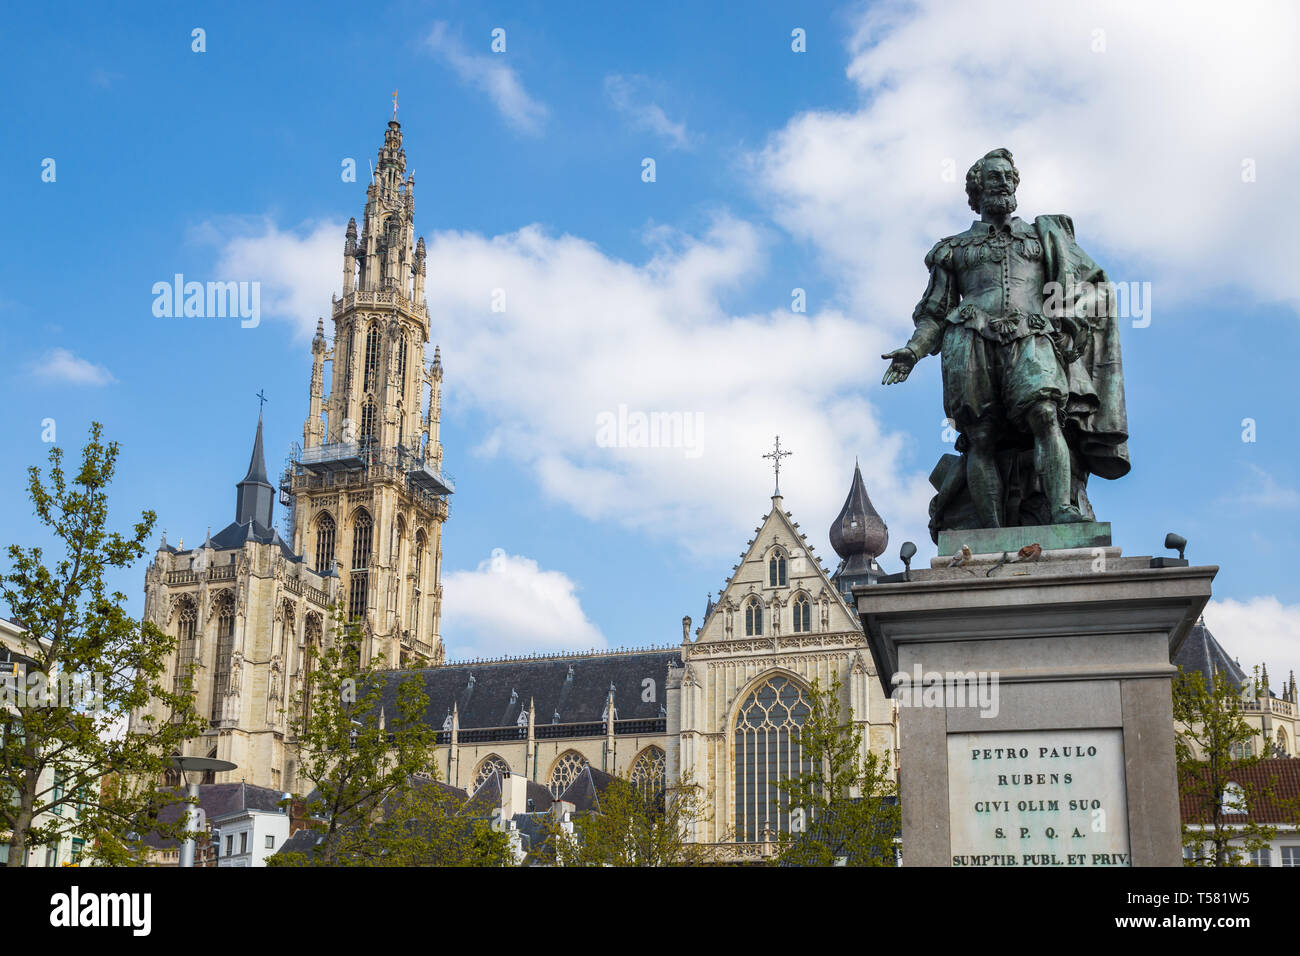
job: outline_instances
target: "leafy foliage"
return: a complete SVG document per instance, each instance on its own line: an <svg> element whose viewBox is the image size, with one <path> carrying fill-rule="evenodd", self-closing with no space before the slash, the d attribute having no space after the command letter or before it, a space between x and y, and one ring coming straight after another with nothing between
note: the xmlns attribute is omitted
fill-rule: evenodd
<svg viewBox="0 0 1300 956"><path fill-rule="evenodd" d="M597 807L591 812L575 815L571 831L558 820L548 826L547 838L541 856L548 862L563 866L602 866L651 867L700 865L708 861L707 847L689 840L692 825L703 817L703 793L688 779L675 787L656 791L616 776L599 795Z"/></svg>
<svg viewBox="0 0 1300 956"><path fill-rule="evenodd" d="M1175 744L1179 789L1184 802L1203 809L1209 821L1204 827L1183 823L1183 846L1193 848L1187 866L1239 866L1248 863L1250 853L1269 846L1279 827L1254 819L1252 814L1230 812L1233 804L1248 808L1270 804L1293 822L1300 822L1300 807L1276 793L1276 778L1267 774L1269 758L1254 753L1253 742L1257 731L1242 717L1243 692L1224 671L1216 670L1208 683L1200 671L1181 671L1173 684L1173 710L1177 728ZM1236 794L1230 792L1225 808L1225 795L1230 783L1241 789Z"/></svg>
<svg viewBox="0 0 1300 956"><path fill-rule="evenodd" d="M462 801L450 790L427 778L417 778L384 802L375 819L368 826L345 829L339 834L335 863L345 866L397 866L498 867L512 865L514 861L509 839L504 832L494 829L489 821L465 815ZM271 857L267 864L277 866L302 866L324 863L323 854L288 853Z"/></svg>
<svg viewBox="0 0 1300 956"><path fill-rule="evenodd" d="M431 805L414 791L416 773L433 773L436 735L424 720L428 701L421 682L415 676L383 671L377 657L362 665L360 650L364 637L359 621L346 621L341 610L335 608L335 638L322 649L310 649L309 676L293 701L289 727L296 736L301 776L315 786L306 809L324 838L315 861L325 865L343 865L359 855L373 863L382 857L410 857L412 835L400 825L385 820L385 806L419 832L420 813ZM393 713L384 709L385 689L391 681L397 684Z"/></svg>
<svg viewBox="0 0 1300 956"><path fill-rule="evenodd" d="M176 642L152 623L133 620L125 611L126 595L108 590L106 572L130 567L144 555L156 515L146 510L128 534L108 530L108 492L120 446L102 441L102 425L93 422L78 471L71 478L64 472L62 449L51 448L47 478L34 466L29 469L28 491L36 516L63 552L51 565L41 547L8 546L9 571L0 578L0 594L14 623L24 630L12 650L31 661L23 691L44 685L49 694L20 693L11 683L0 704L0 831L8 831L9 867L22 865L31 846L54 845L67 835L84 840L86 856L111 865L135 862L142 848L141 835L152 831L175 837L181 824L162 824L157 816L167 801L179 799L156 791L171 756L205 728L188 694L174 694L165 679L168 661ZM163 702L167 718L142 717L128 727L127 718L155 700ZM61 692L67 687L91 688L89 697Z"/></svg>
<svg viewBox="0 0 1300 956"><path fill-rule="evenodd" d="M885 759L865 747L863 731L843 715L840 702L841 684L837 676L828 687L814 679L809 694L810 713L796 735L809 769L776 784L789 807L796 832L780 834L777 862L783 865L812 866L846 865L859 866L895 866L895 839L901 823L896 787Z"/></svg>

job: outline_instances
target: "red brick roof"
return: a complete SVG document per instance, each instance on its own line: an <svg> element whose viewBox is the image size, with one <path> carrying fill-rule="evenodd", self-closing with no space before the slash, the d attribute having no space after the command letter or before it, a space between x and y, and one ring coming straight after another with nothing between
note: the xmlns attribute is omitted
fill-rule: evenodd
<svg viewBox="0 0 1300 956"><path fill-rule="evenodd" d="M1249 813L1244 814L1229 814L1224 817L1226 822L1250 822L1266 824L1300 823L1300 758L1271 758L1257 761L1253 764L1232 768L1227 775L1229 781L1237 783L1247 792ZM1209 824L1213 822L1211 801L1200 793L1186 794L1180 786L1180 814L1183 824ZM1251 801L1248 796L1252 789L1267 795Z"/></svg>

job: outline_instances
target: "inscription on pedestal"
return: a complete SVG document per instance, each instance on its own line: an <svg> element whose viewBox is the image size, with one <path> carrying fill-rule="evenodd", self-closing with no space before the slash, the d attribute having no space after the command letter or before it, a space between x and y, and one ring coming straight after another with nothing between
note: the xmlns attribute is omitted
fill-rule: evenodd
<svg viewBox="0 0 1300 956"><path fill-rule="evenodd" d="M948 741L949 801L952 866L1131 866L1122 731L1115 729L949 734Z"/></svg>

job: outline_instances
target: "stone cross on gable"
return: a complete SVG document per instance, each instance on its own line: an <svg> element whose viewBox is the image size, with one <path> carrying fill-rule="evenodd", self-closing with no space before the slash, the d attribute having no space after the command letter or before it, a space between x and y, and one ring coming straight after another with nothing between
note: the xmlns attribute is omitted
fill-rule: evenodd
<svg viewBox="0 0 1300 956"><path fill-rule="evenodd" d="M793 452L781 449L779 435L775 436L775 446L773 451L765 454L761 457L773 459L773 464L775 475L775 489L774 496L780 496L779 479L779 473L782 458L790 456Z"/></svg>

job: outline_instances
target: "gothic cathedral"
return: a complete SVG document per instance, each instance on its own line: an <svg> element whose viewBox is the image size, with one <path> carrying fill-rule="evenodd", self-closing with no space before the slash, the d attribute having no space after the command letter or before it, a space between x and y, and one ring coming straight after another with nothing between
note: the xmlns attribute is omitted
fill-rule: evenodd
<svg viewBox="0 0 1300 956"><path fill-rule="evenodd" d="M869 747L897 771L896 709L882 693L849 590L876 577L888 534L856 470L845 505L829 534L842 563L833 575L822 565L777 491L737 566L693 633L691 618L683 618L681 642L650 649L446 663L440 634L442 533L454 484L444 470L439 428L443 371L437 347L429 367L422 364L431 329L424 294L426 246L414 233L414 178L407 174L400 125L389 121L370 186L360 235L355 219L346 227L341 298L332 299L333 345L320 322L313 340L309 400L302 440L279 477L279 501L287 511L288 541L273 529L274 489L266 469L260 416L248 471L236 487L236 519L193 549L162 542L146 573L145 617L179 639L171 669L175 682L194 667L193 694L210 727L185 752L229 760L239 766L217 782L244 781L291 792L299 789L286 711L307 679L312 648L332 639L333 608L362 624L364 656L386 668L419 666L439 744L437 776L468 794L485 787L542 811L554 800L582 805L594 774L618 774L655 787L689 778L706 789L709 814L695 826L694 839L717 846L721 859L755 859L770 853L774 835L790 825L771 784L805 764L797 741L813 680L840 683L842 702Z"/></svg>

